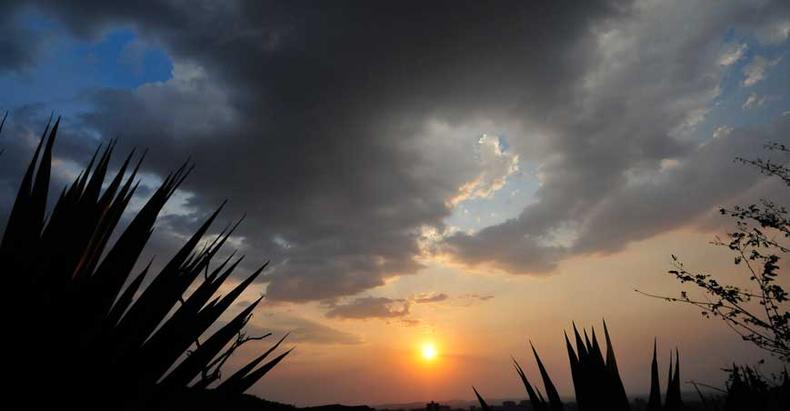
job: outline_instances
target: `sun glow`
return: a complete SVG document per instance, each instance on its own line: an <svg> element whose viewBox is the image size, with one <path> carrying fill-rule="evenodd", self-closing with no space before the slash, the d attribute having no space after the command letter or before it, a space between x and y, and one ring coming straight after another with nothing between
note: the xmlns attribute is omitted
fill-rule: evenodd
<svg viewBox="0 0 790 411"><path fill-rule="evenodd" d="M422 344L420 348L420 354L423 360L430 362L435 360L438 356L438 351L435 344L431 342L427 342Z"/></svg>

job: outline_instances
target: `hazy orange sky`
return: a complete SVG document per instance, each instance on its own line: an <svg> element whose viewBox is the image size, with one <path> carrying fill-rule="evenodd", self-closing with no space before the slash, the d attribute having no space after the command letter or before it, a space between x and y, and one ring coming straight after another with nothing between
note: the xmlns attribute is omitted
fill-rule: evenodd
<svg viewBox="0 0 790 411"><path fill-rule="evenodd" d="M788 144L790 137L790 2L778 0L705 1L701 0L479 1L169 1L129 2L4 1L0 26L0 111L9 113L0 141L0 221L5 222L17 184L50 113L62 115L52 185L55 193L78 174L97 146L117 137L116 153L148 147L133 212L175 166L189 157L196 167L161 216L143 260L161 264L217 205L229 199L216 227L247 215L227 247L246 255L240 276L268 260L272 263L234 311L261 294L267 295L249 326L251 334L292 332L286 344L297 349L250 391L267 399L297 404L376 404L473 398L472 384L488 398L526 397L509 359L513 356L536 378L528 341L534 342L563 396L572 395L563 334L575 324L599 331L606 318L626 388L631 395L646 393L653 338L658 340L660 367L667 369L669 350L680 349L682 379L721 385L725 366L768 358L717 321L702 319L699 310L647 297L633 290L678 296L681 286L668 275L674 253L695 270L712 272L736 283L746 277L732 267L732 255L708 243L733 225L715 210L766 198L790 205L788 188L733 159L771 156L762 146L769 140ZM229 368L268 347L268 342L248 344ZM432 362L420 357L421 346L431 343L438 353ZM779 364L769 359L767 372Z"/></svg>
<svg viewBox="0 0 790 411"><path fill-rule="evenodd" d="M336 343L292 342L297 347L292 356L255 389L255 393L278 400L303 404L315 404L332 402L382 404L447 399L472 399L471 384L491 398L523 398L526 394L511 365L511 354L525 367L530 378L540 379L527 341L532 340L563 396L573 395L562 331L570 331L572 320L580 327L594 326L601 333L601 319L605 317L612 336L626 390L633 395L647 393L653 337L658 339L660 368L668 367L669 349L679 348L683 379L721 385L726 375L719 370L734 361L742 363L768 359L765 370L776 369L779 363L738 338L719 320L704 320L696 309L642 296L633 289L678 296L680 287L666 272L671 267L671 253L681 255L690 266L719 271L734 282L744 277L731 269L729 253L708 244L714 233L680 229L629 245L626 250L608 255L575 258L562 264L554 275L543 277L518 276L486 270L468 270L433 261L417 275L399 277L366 294L404 300L409 304L409 315L359 320L326 318L321 304L266 304L252 321L266 330L273 324L296 333L314 333L312 324L300 329L300 322L306 320L331 328ZM420 354L420 345L427 341L435 343L440 353L436 361L426 363ZM440 291L448 296L444 301L416 304L415 297ZM485 301L467 297L471 294L493 296Z"/></svg>

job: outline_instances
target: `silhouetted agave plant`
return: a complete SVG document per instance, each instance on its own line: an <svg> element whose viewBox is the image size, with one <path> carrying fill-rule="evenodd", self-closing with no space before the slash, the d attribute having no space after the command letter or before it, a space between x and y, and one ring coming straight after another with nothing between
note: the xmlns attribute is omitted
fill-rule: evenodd
<svg viewBox="0 0 790 411"><path fill-rule="evenodd" d="M613 348L606 324L603 323L606 345L606 352L604 356L593 327L590 338L584 329L581 335L574 324L573 328L575 343L575 349L566 333L565 339L575 394L577 409L582 411L599 410L623 411L630 410L629 402L619 373ZM531 383L517 361L513 360L516 371L525 387L533 410L538 411L560 411L565 409L557 390L533 345L532 350L542 379L545 395ZM671 360L665 403L662 408L655 343L651 371L651 387L648 405L648 411L676 411L682 408L680 393L679 355L676 350L674 365ZM483 410L487 411L491 409L477 390L473 388Z"/></svg>
<svg viewBox="0 0 790 411"><path fill-rule="evenodd" d="M198 252L196 247L221 209L215 211L150 282L147 287L141 287L151 265L132 277L132 272L150 236L160 210L192 169L185 164L167 176L110 247L109 241L139 183L135 181L143 154L127 175L134 152L127 157L111 181L104 183L115 143L96 153L88 166L69 187L64 189L48 216L46 212L52 153L60 119L46 128L20 186L0 244L0 267L4 289L0 307L7 320L3 340L7 376L14 376L8 391L25 408L42 409L57 404L60 408L103 409L177 409L182 400L197 390L210 390L214 399L239 396L287 356L289 350L263 363L282 341L221 382L219 369L239 343L247 340L242 332L260 298L222 325L219 318L264 269L263 265L223 296L214 296L243 258L232 255L210 270L210 262L239 224L228 227ZM217 330L206 338L201 338L215 323Z"/></svg>

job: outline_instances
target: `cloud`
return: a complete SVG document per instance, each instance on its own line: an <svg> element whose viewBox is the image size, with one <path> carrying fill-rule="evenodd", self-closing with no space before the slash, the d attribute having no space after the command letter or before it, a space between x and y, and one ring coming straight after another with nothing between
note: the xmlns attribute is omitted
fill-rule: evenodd
<svg viewBox="0 0 790 411"><path fill-rule="evenodd" d="M463 307L467 307L476 305L490 300L494 298L494 295L467 294L463 294L465 295L460 295L454 298L454 301L457 306Z"/></svg>
<svg viewBox="0 0 790 411"><path fill-rule="evenodd" d="M761 107L766 101L767 97L765 96L760 96L756 93L752 92L743 104L742 107L745 110Z"/></svg>
<svg viewBox="0 0 790 411"><path fill-rule="evenodd" d="M132 146L151 148L144 171L161 176L189 155L198 166L183 188L191 194L183 208L195 211L167 228L183 235L207 211L228 197L227 219L248 213L241 231L250 264L273 260L265 279L268 298L277 301L333 300L383 285L388 278L418 272L422 228L429 227L443 233L455 199L489 198L522 163L539 167L540 189L520 214L501 224L439 240L441 248L460 263L493 265L514 273L549 273L562 259L578 254L618 250L628 243L692 221L701 212L726 199L732 187L719 183L723 179L745 185L757 178L731 171L731 158L759 139L780 136L768 126L734 130L729 136L701 147L690 136L721 91L720 82L732 59L741 58L736 48L722 61L722 40L729 30L749 34L787 19L788 2L728 3L712 15L704 2L557 1L503 2L358 3L348 7L310 2L203 2L191 8L176 0L119 6L106 2L24 2L26 8L37 8L75 35L93 39L115 26L130 27L143 43L158 44L173 59L173 79L132 89L97 89L82 95L87 108L71 125L74 147L58 147L58 157L83 163L99 137L121 137L119 153ZM703 188L690 205L685 197L692 181ZM7 30L14 20L4 19L0 25ZM353 302L336 309L355 311Z"/></svg>
<svg viewBox="0 0 790 411"><path fill-rule="evenodd" d="M756 35L760 41L767 44L772 45L780 44L784 41L790 38L790 18L780 15L775 17L772 21L758 28Z"/></svg>
<svg viewBox="0 0 790 411"><path fill-rule="evenodd" d="M575 104L571 113L566 107L546 105L542 118L533 119L534 128L550 136L541 146L514 139L512 146L524 158L539 162L541 185L536 194L537 201L527 205L517 217L472 233L456 233L446 238L443 251L458 261L470 265L485 265L516 274L540 274L552 272L560 261L575 255L617 252L627 244L692 222L711 208L724 202L758 179L759 175L731 163L734 156L754 153L767 138L784 141L788 138L786 122L777 119L775 124L734 130L727 138L717 138L702 145L693 141L692 135L721 92L721 82L728 68L720 64L719 43L709 40L723 36L723 27L737 26L744 30L753 30L760 23L739 21L737 6L712 19L704 6L695 2L637 2L626 19L612 19L596 29L584 80L568 86L568 104ZM681 37L676 35L678 27L687 27L688 18L706 21ZM767 15L769 9L786 16L788 7L774 4L759 11ZM668 39L659 45L653 42L657 38Z"/></svg>
<svg viewBox="0 0 790 411"><path fill-rule="evenodd" d="M0 17L0 57L0 75L4 72L21 72L35 63L36 57L45 40L44 36L38 36L31 30L20 23L20 13L15 13L13 7L4 7L4 11Z"/></svg>
<svg viewBox="0 0 790 411"><path fill-rule="evenodd" d="M363 319L374 318L387 319L404 317L410 314L408 301L401 299L393 299L382 297L364 297L362 298L357 298L350 302L345 304L335 304L325 315L330 318L357 319Z"/></svg>
<svg viewBox="0 0 790 411"><path fill-rule="evenodd" d="M260 321L257 317L253 317L252 323L247 326L247 332L251 335L260 335L270 332L276 337L289 333L288 341L295 343L330 344L360 344L362 341L359 337L349 333L337 330L327 326L304 318L279 313L277 314L266 314L262 315Z"/></svg>
<svg viewBox="0 0 790 411"><path fill-rule="evenodd" d="M752 86L763 80L768 69L779 62L779 60L768 60L762 56L757 56L746 66L745 66L743 71L744 75L743 85L747 87Z"/></svg>
<svg viewBox="0 0 790 411"><path fill-rule="evenodd" d="M735 43L730 45L720 57L717 64L724 66L729 66L735 63L741 59L748 48L746 44L744 43L739 44Z"/></svg>
<svg viewBox="0 0 790 411"><path fill-rule="evenodd" d="M507 152L500 137L483 134L478 140L476 148L476 157L481 166L481 171L472 179L464 183L458 190L458 194L449 200L450 205L454 207L466 200L477 198L487 198L503 187L508 177L518 172L519 157L511 152Z"/></svg>
<svg viewBox="0 0 790 411"><path fill-rule="evenodd" d="M407 327L412 327L420 324L420 320L416 319L405 318L401 319L400 318L400 323Z"/></svg>
<svg viewBox="0 0 790 411"><path fill-rule="evenodd" d="M270 300L308 301L352 295L383 284L389 277L417 272L419 229L425 226L441 227L451 210L447 203L462 185L483 174L472 195L484 195L497 187L508 168L474 158L480 131L445 140L452 153L423 151L433 136L430 124L437 120L452 125L451 129L476 129L466 120L490 118L515 103L561 101L564 81L582 74L577 62L584 60L582 42L591 24L619 10L607 1L590 1L581 6L562 2L486 4L445 2L383 6L362 3L348 8L308 3L207 2L199 7L180 7L178 1L162 1L119 8L104 2L87 2L77 7L63 2L27 2L62 24L75 35L93 39L109 28L122 25L164 48L174 61L173 79L132 90L99 90L85 95L92 109L79 118L85 135L121 136L121 146L152 147L145 165L147 171L163 176L174 166L173 161L190 155L198 167L183 187L193 194L188 206L202 213L229 197L228 216L248 214L240 233L261 261L272 258L272 270L265 278ZM465 140L469 143L453 146L448 142Z"/></svg>
<svg viewBox="0 0 790 411"><path fill-rule="evenodd" d="M726 126L720 126L715 129L712 135L713 138L718 138L723 137L728 135L734 130L732 127Z"/></svg>
<svg viewBox="0 0 790 411"><path fill-rule="evenodd" d="M411 298L412 301L416 303L427 303L440 302L449 299L448 295L444 293L422 293L416 295Z"/></svg>

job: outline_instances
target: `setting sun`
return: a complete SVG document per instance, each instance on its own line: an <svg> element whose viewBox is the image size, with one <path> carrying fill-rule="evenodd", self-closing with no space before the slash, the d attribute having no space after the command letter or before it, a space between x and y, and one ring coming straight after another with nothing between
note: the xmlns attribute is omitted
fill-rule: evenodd
<svg viewBox="0 0 790 411"><path fill-rule="evenodd" d="M420 353L423 360L428 361L432 361L436 359L438 355L438 351L435 345L431 342L426 342L421 346Z"/></svg>
<svg viewBox="0 0 790 411"><path fill-rule="evenodd" d="M0 0L0 276L6 291L0 298L9 388L4 398L22 409L216 410L299 411L694 411L706 409L790 410L790 260L790 0L701 0L475 1L367 1L213 0L95 1ZM30 335L58 335L58 344Z"/></svg>

